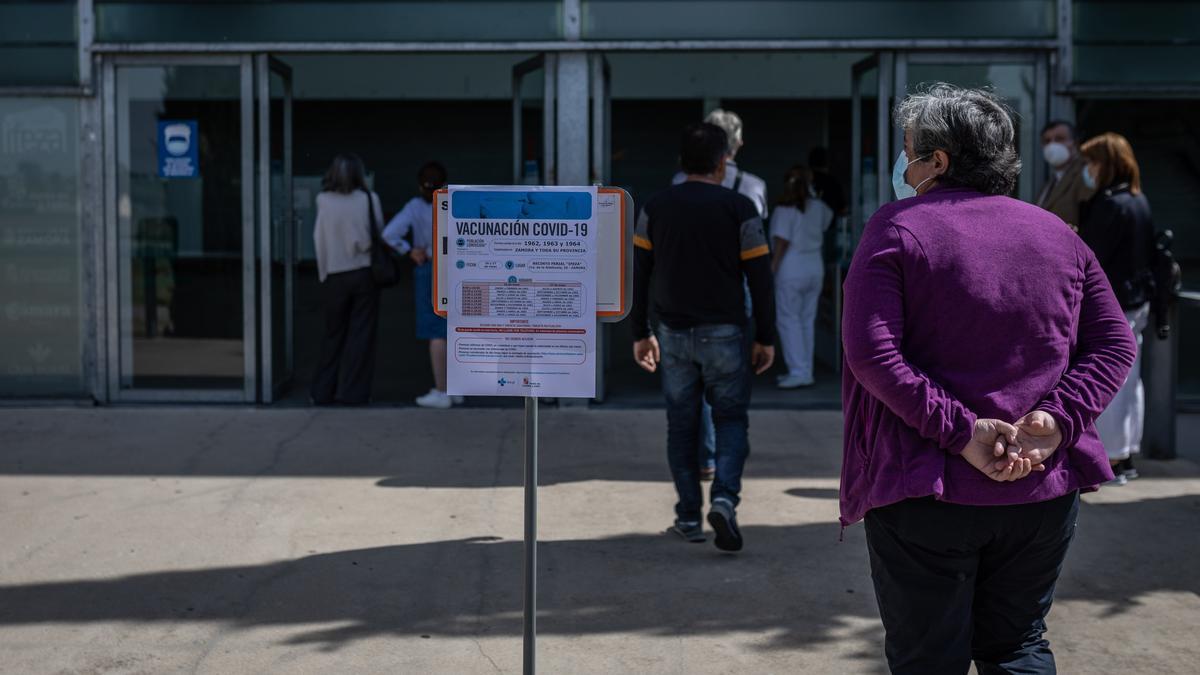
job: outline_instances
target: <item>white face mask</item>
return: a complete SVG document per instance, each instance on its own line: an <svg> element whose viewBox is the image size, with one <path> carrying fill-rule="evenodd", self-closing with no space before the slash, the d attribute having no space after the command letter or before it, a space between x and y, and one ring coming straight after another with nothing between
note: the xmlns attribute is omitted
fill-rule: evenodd
<svg viewBox="0 0 1200 675"><path fill-rule="evenodd" d="M897 158L893 168L892 181L894 192L898 200L901 200L912 197L917 196L919 188L935 176L930 176L915 187L909 185L906 180L905 175L910 162L908 161L906 152L902 149ZM928 156L913 160L913 163L924 161Z"/></svg>
<svg viewBox="0 0 1200 675"><path fill-rule="evenodd" d="M1092 174L1089 166L1085 166L1082 173L1082 179L1086 187L1091 190L1095 190L1097 187L1096 181Z"/></svg>
<svg viewBox="0 0 1200 675"><path fill-rule="evenodd" d="M1046 144L1043 148L1043 155L1046 162L1053 168L1058 168L1066 164L1070 159L1071 154L1069 148L1064 144L1057 142L1053 142Z"/></svg>

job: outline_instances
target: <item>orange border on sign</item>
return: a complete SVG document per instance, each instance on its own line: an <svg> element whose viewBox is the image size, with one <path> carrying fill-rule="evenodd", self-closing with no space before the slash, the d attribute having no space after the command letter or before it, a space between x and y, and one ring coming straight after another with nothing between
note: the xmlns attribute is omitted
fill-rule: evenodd
<svg viewBox="0 0 1200 675"><path fill-rule="evenodd" d="M620 247L620 306L615 310L596 311L598 317L620 316L625 313L626 291L626 248L625 244L626 224L625 192L621 188L609 187L597 187L597 194L617 194L620 198L620 229L619 233ZM433 277L431 301L436 315L445 318L448 314L448 309L439 309L440 291L439 261L440 255L441 238L437 211L441 196L448 195L449 190L444 188L435 190L433 202L433 241L434 245L433 268L432 273Z"/></svg>
<svg viewBox="0 0 1200 675"><path fill-rule="evenodd" d="M625 250L626 214L624 192L621 188L605 187L599 187L596 192L607 194L617 194L621 197L619 201L620 213L620 304L617 310L598 311L596 315L601 317L614 316L621 316L624 312L624 306L626 295L626 276L625 272L626 258Z"/></svg>
<svg viewBox="0 0 1200 675"><path fill-rule="evenodd" d="M438 261L441 256L440 252L441 239L438 227L438 207L441 196L448 195L448 189L444 188L434 191L433 207L433 241L434 245L432 291L431 302L433 306L434 313L442 318L446 318L448 314L448 309L440 309L439 276L439 270Z"/></svg>

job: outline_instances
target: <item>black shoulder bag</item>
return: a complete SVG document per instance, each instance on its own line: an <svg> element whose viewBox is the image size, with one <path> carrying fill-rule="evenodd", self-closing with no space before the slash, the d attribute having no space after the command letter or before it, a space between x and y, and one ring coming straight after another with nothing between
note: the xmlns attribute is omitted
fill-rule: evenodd
<svg viewBox="0 0 1200 675"><path fill-rule="evenodd" d="M400 263L399 256L392 247L383 240L381 230L377 224L370 191L367 192L368 221L371 238L371 277L376 286L384 288L396 285L400 279Z"/></svg>

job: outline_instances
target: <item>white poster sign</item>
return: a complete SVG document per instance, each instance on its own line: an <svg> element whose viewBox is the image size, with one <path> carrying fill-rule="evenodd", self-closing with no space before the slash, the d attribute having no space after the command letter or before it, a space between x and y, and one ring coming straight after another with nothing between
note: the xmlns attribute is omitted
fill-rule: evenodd
<svg viewBox="0 0 1200 675"><path fill-rule="evenodd" d="M596 266L597 194L596 187L450 186L448 199L447 280L451 290L448 317L448 393L455 395L566 397L595 397Z"/></svg>

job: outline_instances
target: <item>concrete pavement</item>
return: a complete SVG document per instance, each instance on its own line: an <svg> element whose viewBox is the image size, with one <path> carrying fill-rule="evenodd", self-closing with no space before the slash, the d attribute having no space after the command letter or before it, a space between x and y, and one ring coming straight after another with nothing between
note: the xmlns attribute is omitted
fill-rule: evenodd
<svg viewBox="0 0 1200 675"><path fill-rule="evenodd" d="M408 409L328 410L199 408L0 409L0 673L517 673L521 662L522 415L516 410L459 409L443 412ZM740 556L721 555L710 545L689 545L660 534L671 518L673 498L664 457L663 411L545 410L542 421L539 665L542 673L885 673L861 525L849 528L840 544L836 520L841 418L837 412L764 411L752 414L752 451L740 514L748 549ZM1050 619L1050 634L1063 673L1191 673L1200 657L1195 631L1200 622L1200 452L1187 447L1180 461L1140 463L1144 478L1085 497L1078 532Z"/></svg>

